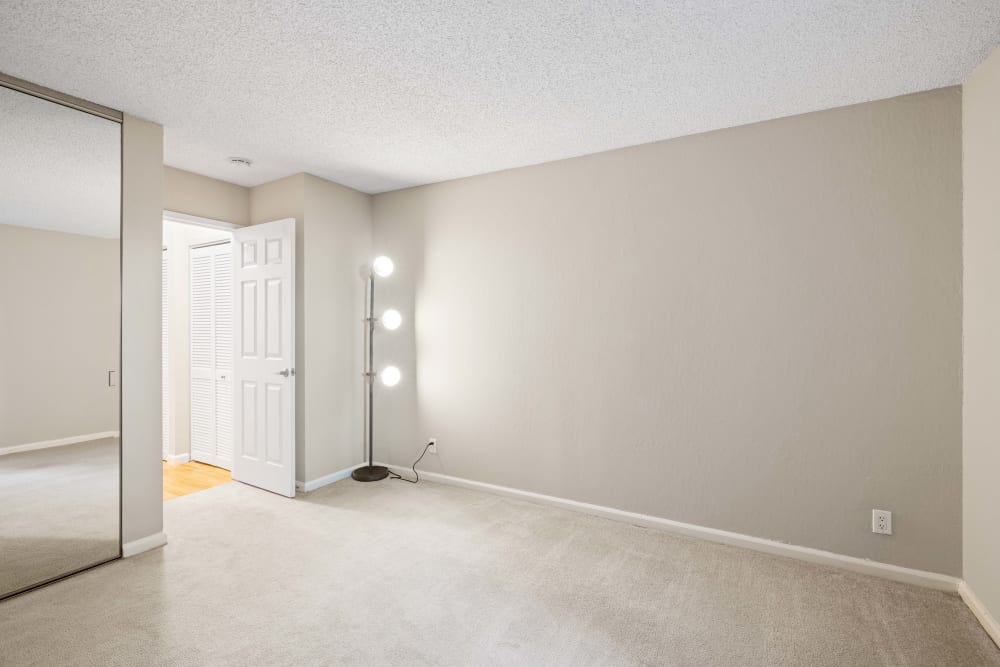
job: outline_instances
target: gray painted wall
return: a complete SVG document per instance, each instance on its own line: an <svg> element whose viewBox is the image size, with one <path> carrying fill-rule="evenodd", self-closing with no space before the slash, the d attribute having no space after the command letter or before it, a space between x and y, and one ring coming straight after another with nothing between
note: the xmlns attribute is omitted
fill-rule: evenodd
<svg viewBox="0 0 1000 667"><path fill-rule="evenodd" d="M118 371L120 242L118 238L105 238L0 224L0 265L4 270L0 285L0 349L17 352L5 355L0 363L0 448L104 432L119 431L119 383L108 385L108 370Z"/></svg>
<svg viewBox="0 0 1000 667"><path fill-rule="evenodd" d="M163 190L162 173L162 126L126 115L122 130L122 386L122 541L129 542L162 532L162 448L161 350L158 344L161 334L161 269Z"/></svg>
<svg viewBox="0 0 1000 667"><path fill-rule="evenodd" d="M243 225L250 224L250 189L234 184L167 166L163 167L164 186L164 208L170 211Z"/></svg>
<svg viewBox="0 0 1000 667"><path fill-rule="evenodd" d="M969 78L964 87L963 122L964 170L964 471L963 494L964 526L964 576L969 586L996 618L1000 618L1000 260L1000 92L1000 50L996 50Z"/></svg>
<svg viewBox="0 0 1000 667"><path fill-rule="evenodd" d="M293 217L297 222L296 301L296 479L303 482L315 480L360 462L362 458L361 435L361 319L363 315L362 281L358 270L370 257L372 203L371 196L308 174L298 174L250 189L252 224Z"/></svg>
<svg viewBox="0 0 1000 667"><path fill-rule="evenodd" d="M307 431L303 476L297 479L304 481L316 480L362 461L362 365L364 296L360 268L370 261L372 205L371 196L311 175L305 175L305 215L303 228L304 290L303 336L308 354L308 365L305 369L305 394L298 399L303 405Z"/></svg>
<svg viewBox="0 0 1000 667"><path fill-rule="evenodd" d="M421 464L429 470L942 573L961 574L961 550L961 102L959 89L951 88L375 196L373 249L396 259L397 274L380 282L378 308L397 306L407 319L399 332L378 334L379 360L401 366L403 383L378 392L377 457L408 466L429 436L438 437L440 453ZM869 532L872 507L894 511L895 535L886 537Z"/></svg>

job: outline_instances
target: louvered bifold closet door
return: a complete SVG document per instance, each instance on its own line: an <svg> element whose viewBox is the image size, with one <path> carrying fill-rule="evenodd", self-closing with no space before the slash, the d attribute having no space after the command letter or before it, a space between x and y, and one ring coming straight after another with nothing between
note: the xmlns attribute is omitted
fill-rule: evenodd
<svg viewBox="0 0 1000 667"><path fill-rule="evenodd" d="M232 463L233 436L232 381L232 324L231 249L229 243L191 249L190 268L191 279L190 324L191 396L191 452L192 459L229 469Z"/></svg>
<svg viewBox="0 0 1000 667"><path fill-rule="evenodd" d="M215 465L216 451L215 425L216 417L215 403L214 294L214 247L191 248L190 261L190 420L191 459Z"/></svg>

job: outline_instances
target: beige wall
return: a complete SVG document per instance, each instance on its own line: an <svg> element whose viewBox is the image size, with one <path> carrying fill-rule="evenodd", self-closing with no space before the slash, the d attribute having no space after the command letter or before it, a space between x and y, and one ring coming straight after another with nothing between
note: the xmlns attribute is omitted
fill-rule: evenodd
<svg viewBox="0 0 1000 667"><path fill-rule="evenodd" d="M118 381L109 387L108 370L118 371L119 307L119 240L0 224L0 264L3 268L0 286L0 349L18 351L4 356L0 376L0 451L7 447L76 436L118 431Z"/></svg>
<svg viewBox="0 0 1000 667"><path fill-rule="evenodd" d="M362 461L361 409L361 319L363 315L363 285L358 271L370 258L372 196L307 174L299 174L247 189L167 167L165 171L165 207L169 210L233 222L257 224L290 217L296 219L296 478L300 481L314 480ZM188 382L187 355L179 352L171 361L172 412L172 453L189 452L190 406L184 389ZM187 324L187 314L177 311L188 303L179 298L172 307L171 334ZM187 342L186 330L177 333L172 349ZM178 277L172 288L172 295L185 288ZM246 193L246 216L241 211L241 191ZM187 269L174 260L175 276Z"/></svg>
<svg viewBox="0 0 1000 667"><path fill-rule="evenodd" d="M164 208L170 211L243 225L250 224L250 190L244 187L171 167L165 166L163 170L164 176Z"/></svg>
<svg viewBox="0 0 1000 667"><path fill-rule="evenodd" d="M161 352L159 342L161 333L161 270L163 197L162 126L125 115L122 132L122 245L122 540L127 543L162 532L161 401Z"/></svg>
<svg viewBox="0 0 1000 667"><path fill-rule="evenodd" d="M169 385L168 393L169 403L168 415L170 420L168 453L174 455L190 454L190 247L195 245L230 239L231 233L214 229L167 221L164 224L163 245L167 248L168 268L169 309L168 317L169 331L168 341Z"/></svg>
<svg viewBox="0 0 1000 667"><path fill-rule="evenodd" d="M996 618L1000 618L1000 50L996 50L966 81L963 92L964 252L964 440L963 453L964 577L970 587Z"/></svg>
<svg viewBox="0 0 1000 667"><path fill-rule="evenodd" d="M306 432L304 469L299 481L311 481L358 463L363 457L362 436L362 372L364 294L360 268L370 261L372 200L370 196L308 174L305 178L305 207L303 247L304 271L303 338L309 355L304 380L304 394L297 399L304 408Z"/></svg>
<svg viewBox="0 0 1000 667"><path fill-rule="evenodd" d="M373 251L394 257L398 273L380 282L378 310L394 304L407 319L400 331L379 334L379 362L400 364L404 379L396 390L378 390L377 455L409 465L428 436L438 437L440 454L423 459L427 470L953 575L961 574L961 99L956 87L375 196ZM869 531L872 507L894 511L895 535L882 537Z"/></svg>
<svg viewBox="0 0 1000 667"><path fill-rule="evenodd" d="M297 222L296 303L296 479L302 482L315 480L361 461L361 319L363 315L363 298L359 269L369 258L371 231L371 196L311 175L298 174L251 189L251 219L254 224L285 218L294 218Z"/></svg>
<svg viewBox="0 0 1000 667"><path fill-rule="evenodd" d="M245 219L253 224L291 217L297 221L296 304L296 478L301 481L315 480L361 461L361 349L362 285L358 271L369 258L371 230L371 196L307 174L299 174L247 189L167 167L165 171L165 206L168 210L240 223ZM189 380L186 351L178 348L187 344L187 325L186 300L181 296L172 305L172 318L171 397L172 454L189 452L190 407L185 388ZM187 271L187 263L175 256L172 260L172 295L187 290L180 274ZM245 192L246 216L238 209Z"/></svg>

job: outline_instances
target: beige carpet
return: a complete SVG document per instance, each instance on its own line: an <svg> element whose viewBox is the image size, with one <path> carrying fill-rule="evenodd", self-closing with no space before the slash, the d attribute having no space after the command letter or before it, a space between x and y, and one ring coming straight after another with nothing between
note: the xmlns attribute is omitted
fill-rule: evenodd
<svg viewBox="0 0 1000 667"><path fill-rule="evenodd" d="M8 593L117 556L119 552L119 443L114 437L25 452L0 455L0 594Z"/></svg>
<svg viewBox="0 0 1000 667"><path fill-rule="evenodd" d="M292 501L235 483L169 501L165 506L169 544L164 549L105 566L41 590L0 603L0 660L5 665L337 665L804 665L1000 665L1000 653L956 596L667 534L561 510L424 482L417 486L390 481L366 485L347 480Z"/></svg>

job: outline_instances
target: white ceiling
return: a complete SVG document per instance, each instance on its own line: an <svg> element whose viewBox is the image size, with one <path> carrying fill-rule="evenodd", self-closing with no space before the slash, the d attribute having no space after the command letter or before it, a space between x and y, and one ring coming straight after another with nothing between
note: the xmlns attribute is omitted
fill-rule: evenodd
<svg viewBox="0 0 1000 667"><path fill-rule="evenodd" d="M135 0L71 1L3 0L0 27L0 70L164 124L166 163L240 184L254 185L303 170L368 192L379 192L960 83L1000 39L1000 0L733 0L619 1L541 0L473 1L305 0L222 2L199 0ZM249 156L256 161L250 169L228 165L228 156Z"/></svg>
<svg viewBox="0 0 1000 667"><path fill-rule="evenodd" d="M0 87L0 224L26 227L108 238L118 238L120 234L120 124L5 88Z"/></svg>

